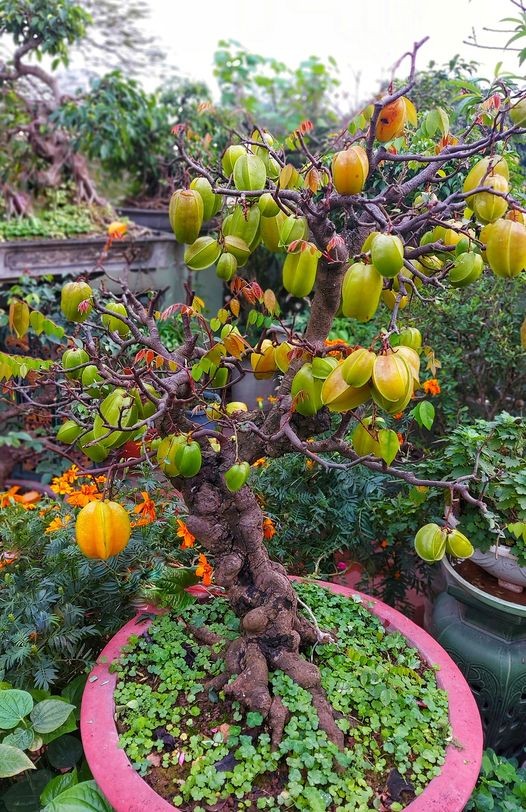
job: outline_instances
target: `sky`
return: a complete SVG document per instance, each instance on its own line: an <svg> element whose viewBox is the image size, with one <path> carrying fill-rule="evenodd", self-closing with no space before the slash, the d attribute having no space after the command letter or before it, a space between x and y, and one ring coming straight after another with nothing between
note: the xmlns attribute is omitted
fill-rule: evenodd
<svg viewBox="0 0 526 812"><path fill-rule="evenodd" d="M505 16L516 16L517 11L508 0L362 0L205 0L148 0L151 8L150 30L158 39L158 46L169 54L169 62L178 67L181 74L191 78L204 80L213 88L213 54L219 39L236 39L248 50L279 59L293 67L312 54L324 59L331 55L337 60L344 89L351 107L367 98L378 89L379 82L390 75L390 68L414 43L426 36L431 37L420 53L418 67L425 68L431 59L441 65L457 53L468 59L474 59L483 64L481 75L492 76L496 62L503 59L507 69L517 72L518 62L515 53L503 54L496 50L481 50L463 44L475 26L479 40L494 45L504 43L508 37L483 31L483 27L506 28L498 21Z"/></svg>

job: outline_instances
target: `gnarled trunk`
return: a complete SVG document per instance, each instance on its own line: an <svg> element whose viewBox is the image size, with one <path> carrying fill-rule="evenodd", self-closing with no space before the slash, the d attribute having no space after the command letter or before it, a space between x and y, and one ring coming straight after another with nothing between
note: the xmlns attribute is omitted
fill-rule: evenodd
<svg viewBox="0 0 526 812"><path fill-rule="evenodd" d="M326 638L298 612L298 600L285 571L281 565L270 560L263 542L263 515L255 496L246 485L235 495L228 492L214 457L206 459L199 475L187 483L178 481L190 513L185 521L189 529L213 556L215 565L214 582L225 589L226 596L241 622L242 635L228 645L224 653L225 671L210 683L208 687L221 688L231 697L239 701L248 709L258 711L269 720L274 747L279 743L287 717L287 711L279 697L270 695L268 671L278 668L311 693L321 727L338 747L343 748L343 734L336 725L331 707L322 690L318 668L302 656L300 648Z"/></svg>

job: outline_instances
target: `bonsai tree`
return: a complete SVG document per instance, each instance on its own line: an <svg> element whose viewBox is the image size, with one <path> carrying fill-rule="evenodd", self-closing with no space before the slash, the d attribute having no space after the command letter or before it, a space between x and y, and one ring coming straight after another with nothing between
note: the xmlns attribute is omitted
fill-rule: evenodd
<svg viewBox="0 0 526 812"><path fill-rule="evenodd" d="M204 549L194 573L220 587L240 619L241 635L223 649L224 671L211 686L267 718L274 746L279 742L288 713L280 699L269 692L269 670L279 669L311 693L321 727L340 748L344 738L322 688L318 668L301 655L305 645L330 640L330 635L298 611L298 600L283 566L271 560L265 547L266 517L249 483L250 466L259 459L299 451L315 465L350 470L359 465L444 494L444 525L426 524L416 535L417 551L428 561L439 560L445 551L464 558L473 551L469 540L455 529L454 504L460 499L484 511L484 502L469 490L473 474L437 479L416 476L409 460L401 458L393 419L409 407L420 425L431 426L434 410L424 393L436 391L437 359L418 328L404 329L404 312L415 298L432 308L435 291L476 285L483 272L513 278L526 266L525 211L510 189L507 150L511 137L524 133L526 95L512 94L501 81L491 92L494 103L474 106L469 127L452 133L442 112L435 111L436 129L420 119L409 98L414 79L418 43L408 55L410 69L407 83L378 100L321 148L312 147L315 124L307 119L288 137L302 162L293 166L283 145L261 127L234 140L226 149L219 164L206 165L191 158L184 124L175 129L176 146L192 178L189 188L174 191L169 212L176 239L185 244L185 263L194 273L216 273L229 284L226 304L216 313L205 315L205 305L189 288L187 300L160 310L158 296L137 297L123 282L121 296L93 290L85 279L63 286L62 313L77 327L59 365L3 356L1 369L8 388L16 386L22 398L31 398L32 383L23 377L36 370L40 382L59 380L57 414L64 419L53 447L77 444L107 475L106 501L82 509L77 522L77 540L88 555L106 557L123 549L130 531L125 512L114 498L119 478L141 463L158 468L183 496L188 512L182 530L183 546L190 547L196 539ZM302 333L280 321L276 293L243 276L243 267L260 242L283 257L283 288L308 305L308 323ZM228 402L229 386L245 374L280 380L268 407L248 412L244 404ZM368 346L327 340L335 316L344 314L351 330L370 319L383 306L385 326ZM161 339L162 320L178 318L184 339L170 352ZM40 319L15 301L10 321L19 335ZM199 237L202 223L218 217L219 229ZM192 629L197 638L218 643L208 629ZM421 359L433 377L420 386ZM113 223L108 240L116 239L125 228Z"/></svg>

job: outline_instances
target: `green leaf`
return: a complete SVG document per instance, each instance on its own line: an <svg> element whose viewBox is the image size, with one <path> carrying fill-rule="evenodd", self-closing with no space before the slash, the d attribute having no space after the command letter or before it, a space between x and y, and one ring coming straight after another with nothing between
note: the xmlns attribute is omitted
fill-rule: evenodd
<svg viewBox="0 0 526 812"><path fill-rule="evenodd" d="M27 778L18 782L12 786L1 796L1 800L8 812L40 812L41 808L40 799L40 795L49 781L53 778L53 774L48 770L38 770L29 774Z"/></svg>
<svg viewBox="0 0 526 812"><path fill-rule="evenodd" d="M202 376L204 371L201 363L200 363L193 365L191 372L191 376L194 381L198 382L201 377Z"/></svg>
<svg viewBox="0 0 526 812"><path fill-rule="evenodd" d="M252 711L247 713L246 719L247 725L250 728L256 727L262 724L263 720L263 716L258 712Z"/></svg>
<svg viewBox="0 0 526 812"><path fill-rule="evenodd" d="M45 316L38 311L35 310L30 313L30 324L37 336L40 335L44 328Z"/></svg>
<svg viewBox="0 0 526 812"><path fill-rule="evenodd" d="M4 744L19 748L23 750L28 749L31 745L33 741L34 735L32 730L27 728L21 727L17 728L11 733L5 736L2 743Z"/></svg>
<svg viewBox="0 0 526 812"><path fill-rule="evenodd" d="M45 806L42 812L113 812L112 808L108 803L94 781L88 781L70 787L55 798Z"/></svg>
<svg viewBox="0 0 526 812"><path fill-rule="evenodd" d="M381 457L389 466L393 460L394 460L400 448L400 443L397 434L393 430L387 429L381 429L378 434L378 439Z"/></svg>
<svg viewBox="0 0 526 812"><path fill-rule="evenodd" d="M526 522L517 522L506 525L507 530L512 533L518 540L521 536L526 544Z"/></svg>
<svg viewBox="0 0 526 812"><path fill-rule="evenodd" d="M27 770L35 769L35 765L21 749L4 743L0 743L0 778L7 778L18 774Z"/></svg>
<svg viewBox="0 0 526 812"><path fill-rule="evenodd" d="M66 721L50 733L42 734L42 739L44 744L48 744L66 734L75 731L78 726L78 719L79 709L77 706L75 713L71 713L67 718Z"/></svg>
<svg viewBox="0 0 526 812"><path fill-rule="evenodd" d="M425 129L428 135L431 137L438 131L444 135L448 133L450 128L449 118L445 110L441 107L437 107L427 113L424 123Z"/></svg>
<svg viewBox="0 0 526 812"><path fill-rule="evenodd" d="M40 799L42 805L48 804L67 789L77 784L78 782L77 771L75 769L70 772L55 777L48 783L41 794Z"/></svg>
<svg viewBox="0 0 526 812"><path fill-rule="evenodd" d="M31 712L34 703L30 694L26 691L15 689L9 689L4 691L0 692L0 729L11 729L17 727L20 721Z"/></svg>
<svg viewBox="0 0 526 812"><path fill-rule="evenodd" d="M82 756L83 751L81 743L78 738L70 735L63 735L51 742L47 748L47 757L51 765L57 769L69 769L75 766Z"/></svg>
<svg viewBox="0 0 526 812"><path fill-rule="evenodd" d="M81 674L69 682L61 692L62 697L67 701L76 706L76 717L80 718L80 707L83 693L87 679L87 674Z"/></svg>
<svg viewBox="0 0 526 812"><path fill-rule="evenodd" d="M435 409L432 403L425 401L421 401L410 413L414 418L420 427L424 427L429 430L433 424L435 416Z"/></svg>
<svg viewBox="0 0 526 812"><path fill-rule="evenodd" d="M73 705L57 699L48 699L37 704L33 709L30 715L35 731L39 733L49 733L55 730L65 722L71 712L75 709Z"/></svg>
<svg viewBox="0 0 526 812"><path fill-rule="evenodd" d="M302 797L306 799L308 803L308 809L312 812L325 812L328 806L322 794L314 787L306 786L302 793Z"/></svg>
<svg viewBox="0 0 526 812"><path fill-rule="evenodd" d="M53 336L58 338L62 338L64 336L65 332L64 328L60 326L55 324L51 319L46 318L43 323L43 330L47 336Z"/></svg>
<svg viewBox="0 0 526 812"><path fill-rule="evenodd" d="M221 327L221 323L219 319L215 317L210 319L210 327L213 332L217 332L220 328Z"/></svg>
<svg viewBox="0 0 526 812"><path fill-rule="evenodd" d="M185 591L187 587L197 584L199 580L193 569L180 568L174 569L170 568L166 568L160 578L152 584L153 589L163 605L168 606L175 612L180 612L194 601L194 597Z"/></svg>

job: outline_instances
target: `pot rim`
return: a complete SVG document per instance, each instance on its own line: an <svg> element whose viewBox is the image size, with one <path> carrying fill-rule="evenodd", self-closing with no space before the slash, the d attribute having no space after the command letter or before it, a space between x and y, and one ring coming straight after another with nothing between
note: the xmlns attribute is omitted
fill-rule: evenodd
<svg viewBox="0 0 526 812"><path fill-rule="evenodd" d="M502 544L497 545L491 545L489 552L495 555L496 558L501 557L511 559L517 562L517 557L512 551L513 548L507 547L509 546Z"/></svg>
<svg viewBox="0 0 526 812"><path fill-rule="evenodd" d="M482 725L476 703L469 687L455 663L436 641L426 632L396 610L382 602L350 588L317 580L316 585L322 586L335 593L359 600L381 620L388 631L399 631L430 666L440 666L436 674L438 686L448 693L450 723L452 731L452 742L446 749L446 757L439 775L433 778L422 793L403 810L407 812L462 812L471 795L480 771L483 745ZM119 735L114 721L115 707L113 697L117 676L109 671L110 665L118 656L132 634L142 634L160 610L149 606L120 629L104 648L88 678L82 700L80 726L85 755L96 782L116 812L181 812L158 795L133 768L123 749L119 748Z"/></svg>
<svg viewBox="0 0 526 812"><path fill-rule="evenodd" d="M453 578L462 589L468 594L474 595L484 604L494 610L522 617L526 617L526 606L519 604L493 596L463 578L451 564L446 555L441 562L442 567L446 570L446 574Z"/></svg>

